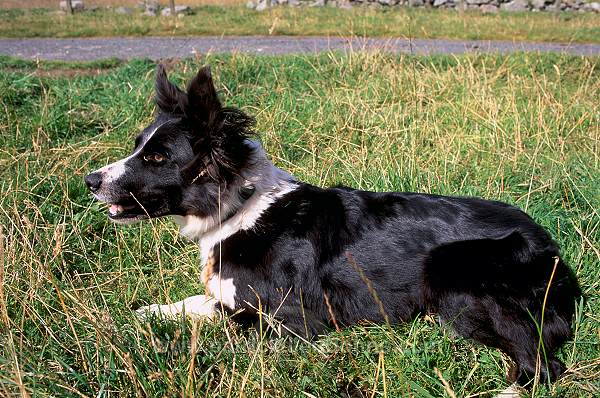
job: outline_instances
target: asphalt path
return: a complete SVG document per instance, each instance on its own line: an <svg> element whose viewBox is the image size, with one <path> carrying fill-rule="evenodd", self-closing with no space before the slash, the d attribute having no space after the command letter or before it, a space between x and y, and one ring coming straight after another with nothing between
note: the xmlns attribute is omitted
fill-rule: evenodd
<svg viewBox="0 0 600 398"><path fill-rule="evenodd" d="M79 61L113 58L123 59L144 58L156 59L192 57L196 54L219 53L239 53L272 55L295 54L311 54L330 51L380 50L395 53L430 54L499 53L526 52L550 52L594 56L600 55L600 44L548 43L473 40L417 39L412 40L406 39L318 37L260 36L232 37L234 36L214 37L121 37L99 38L70 38L62 39L46 38L16 39L0 38L0 54L29 59Z"/></svg>

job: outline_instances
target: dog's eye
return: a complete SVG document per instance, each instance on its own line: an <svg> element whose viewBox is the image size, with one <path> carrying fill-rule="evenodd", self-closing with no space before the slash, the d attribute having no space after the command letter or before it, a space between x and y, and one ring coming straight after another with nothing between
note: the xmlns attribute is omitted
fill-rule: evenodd
<svg viewBox="0 0 600 398"><path fill-rule="evenodd" d="M160 163L167 159L166 158L165 156L157 153L153 153L151 154L147 154L143 157L145 161L155 163Z"/></svg>

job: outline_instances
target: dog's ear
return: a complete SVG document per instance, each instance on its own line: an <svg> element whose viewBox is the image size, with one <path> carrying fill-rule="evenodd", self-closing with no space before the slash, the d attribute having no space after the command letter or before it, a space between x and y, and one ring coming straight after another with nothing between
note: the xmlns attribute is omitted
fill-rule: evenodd
<svg viewBox="0 0 600 398"><path fill-rule="evenodd" d="M160 64L157 66L155 88L155 101L158 108L162 113L183 114L186 107L187 97L185 93L181 91L178 87L169 80L165 69L164 65Z"/></svg>
<svg viewBox="0 0 600 398"><path fill-rule="evenodd" d="M220 101L212 79L210 67L206 66L199 70L197 74L190 82L187 89L187 96L188 100L185 112L187 118L206 126L212 125L217 119L222 108Z"/></svg>
<svg viewBox="0 0 600 398"><path fill-rule="evenodd" d="M241 168L245 165L252 150L245 141L253 134L254 119L238 109L222 106L215 88L209 67L205 65L190 82L187 88L187 101L185 111L185 117L195 133L192 139L192 147L196 156L182 171L185 181L195 181L199 171L204 166L208 151L209 166L214 168L209 173L214 180L228 181L240 173Z"/></svg>

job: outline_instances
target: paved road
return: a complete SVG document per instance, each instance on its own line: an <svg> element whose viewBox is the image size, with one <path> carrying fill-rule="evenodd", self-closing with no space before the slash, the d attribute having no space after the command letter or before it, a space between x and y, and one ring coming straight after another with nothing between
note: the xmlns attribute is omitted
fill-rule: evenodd
<svg viewBox="0 0 600 398"><path fill-rule="evenodd" d="M91 60L115 57L122 59L141 58L145 57L153 59L190 57L196 54L238 52L242 53L275 55L282 54L308 54L330 50L371 49L381 49L396 53L432 54L460 54L468 52L487 52L508 53L517 51L542 52L556 52L580 55L600 55L600 44L571 44L487 41L438 40L378 39L311 37L289 37L283 36L273 37L251 36L247 37L136 37L53 39L0 39L0 53L22 58L54 60Z"/></svg>

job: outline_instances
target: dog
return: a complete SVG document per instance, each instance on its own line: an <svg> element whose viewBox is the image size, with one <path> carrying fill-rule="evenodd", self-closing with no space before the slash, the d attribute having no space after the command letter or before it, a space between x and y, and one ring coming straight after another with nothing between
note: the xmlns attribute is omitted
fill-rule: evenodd
<svg viewBox="0 0 600 398"><path fill-rule="evenodd" d="M324 189L302 182L272 164L255 138L254 119L238 109L221 105L209 68L202 68L183 91L169 81L164 66L157 66L155 102L157 107L155 120L136 137L134 151L127 157L86 175L85 182L95 198L108 204L108 218L118 223L127 224L152 218L171 216L180 227L181 234L199 244L205 295L197 295L173 304L144 306L137 311L141 316L154 313L171 318L183 313L191 317L231 316L242 324L253 324L263 313L274 317L289 334L314 338L332 328L355 325L364 321L395 324L425 313L438 313L439 319L460 335L505 352L515 363L510 379L523 385L538 377L544 381L555 381L566 369L555 353L571 335L571 322L581 291L575 276L562 259L557 245L544 229L518 208L499 202L473 198L394 192L365 192L343 186Z"/></svg>

